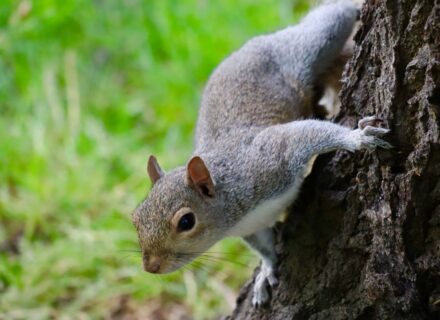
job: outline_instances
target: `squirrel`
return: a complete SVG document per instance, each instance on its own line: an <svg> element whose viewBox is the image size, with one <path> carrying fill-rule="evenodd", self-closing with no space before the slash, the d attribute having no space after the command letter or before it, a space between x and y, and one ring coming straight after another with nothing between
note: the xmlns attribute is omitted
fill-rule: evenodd
<svg viewBox="0 0 440 320"><path fill-rule="evenodd" d="M278 283L276 272L277 258L274 247L273 225L284 211L294 200L317 155L340 149L353 152L360 149L391 148L390 144L380 138L390 131L377 125L380 120L375 117L367 117L360 120L356 130L328 121L311 119L314 115L314 88L321 78L337 59L351 33L360 13L358 7L350 1L340 1L317 7L304 17L300 23L274 33L253 38L223 61L215 70L208 81L203 94L197 122L193 155L186 165L165 173L153 155L149 157L147 170L153 185L147 197L134 211L132 219L137 232L142 253L144 271L159 274L172 272L190 262L220 240L229 236L240 237L261 256L261 265L254 284L252 302L254 306L260 306L269 301L268 285L272 287Z"/></svg>

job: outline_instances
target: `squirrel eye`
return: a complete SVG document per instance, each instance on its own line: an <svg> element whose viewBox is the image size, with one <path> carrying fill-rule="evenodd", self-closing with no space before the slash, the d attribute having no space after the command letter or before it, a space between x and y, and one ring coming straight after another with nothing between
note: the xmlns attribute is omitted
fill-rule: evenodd
<svg viewBox="0 0 440 320"><path fill-rule="evenodd" d="M178 222L177 229L178 232L183 232L191 230L194 227L195 223L195 217L193 213L189 212L182 216Z"/></svg>

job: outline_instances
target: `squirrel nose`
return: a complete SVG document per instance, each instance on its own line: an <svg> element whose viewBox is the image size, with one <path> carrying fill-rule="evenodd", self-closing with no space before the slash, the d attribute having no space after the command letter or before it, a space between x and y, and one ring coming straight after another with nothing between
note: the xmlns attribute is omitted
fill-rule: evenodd
<svg viewBox="0 0 440 320"><path fill-rule="evenodd" d="M160 271L161 265L161 261L159 257L155 257L149 256L151 257L146 257L143 259L144 265L144 270L151 273L157 273Z"/></svg>

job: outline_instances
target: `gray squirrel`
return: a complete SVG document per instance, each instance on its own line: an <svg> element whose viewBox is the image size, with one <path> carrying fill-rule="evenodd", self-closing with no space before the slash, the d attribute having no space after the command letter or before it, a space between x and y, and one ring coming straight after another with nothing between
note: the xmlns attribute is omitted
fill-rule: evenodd
<svg viewBox="0 0 440 320"><path fill-rule="evenodd" d="M357 6L350 1L341 1L316 7L299 24L274 33L253 38L222 62L212 74L203 94L196 130L194 153L186 166L177 168L167 173L162 170L154 156L149 157L148 170L153 186L148 196L136 209L132 218L138 234L143 258L144 269L151 273L169 273L190 262L226 236L239 236L260 255L262 261L253 289L253 304L258 307L269 300L267 284L274 287L277 283L276 270L277 259L275 251L272 226L286 207L293 202L317 155L340 149L352 151L363 149L389 148L390 144L380 139L390 130L376 126L379 120L374 117L362 118L355 130L327 121L307 119L314 116L314 87L337 59L353 28L359 13Z"/></svg>

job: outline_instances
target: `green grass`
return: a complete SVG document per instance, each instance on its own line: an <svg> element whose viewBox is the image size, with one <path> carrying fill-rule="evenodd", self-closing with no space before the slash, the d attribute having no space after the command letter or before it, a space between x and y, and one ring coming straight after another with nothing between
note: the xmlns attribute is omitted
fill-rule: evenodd
<svg viewBox="0 0 440 320"><path fill-rule="evenodd" d="M196 318L208 318L229 312L228 298L247 280L257 262L237 240L225 240L212 250L226 252L230 260L245 263L248 267L226 262L210 264L199 270L178 272L161 278L146 274L141 270L139 254L127 251L138 249L136 234L130 222L130 214L151 187L145 172L148 154L156 154L165 170L183 164L191 154L193 131L202 89L211 71L223 58L254 35L270 32L295 21L307 8L304 2L263 0L259 1L141 0L25 0L21 1L3 0L0 4L0 319L103 318L116 311L122 297L128 297L127 307L135 310L154 304L164 307L178 303Z"/></svg>

